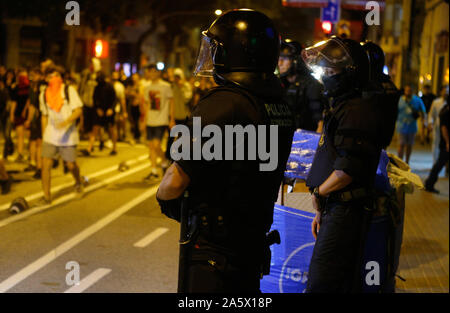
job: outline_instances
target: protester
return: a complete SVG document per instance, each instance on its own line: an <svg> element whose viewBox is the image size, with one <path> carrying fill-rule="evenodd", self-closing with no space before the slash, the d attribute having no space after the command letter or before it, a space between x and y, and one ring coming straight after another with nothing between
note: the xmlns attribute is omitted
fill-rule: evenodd
<svg viewBox="0 0 450 313"><path fill-rule="evenodd" d="M404 95L401 96L399 100L399 109L396 128L399 135L398 157L402 160L405 155L405 161L409 164L410 157L412 152L412 148L414 144L414 140L418 129L416 120L421 116L423 116L423 122L426 118L426 111L422 100L417 96L413 94L411 86L407 85L404 88Z"/></svg>
<svg viewBox="0 0 450 313"><path fill-rule="evenodd" d="M440 131L439 122L439 113L447 101L445 100L448 95L449 91L448 85L442 87L439 94L439 97L434 100L431 106L428 117L428 128L432 134L432 149L433 165L437 161L439 154Z"/></svg>
<svg viewBox="0 0 450 313"><path fill-rule="evenodd" d="M11 136L11 132L14 126L9 115L11 108L11 98L15 92L16 86L16 78L14 70L10 69L6 73L4 77L4 82L6 90L7 96L6 110L5 112L8 116L5 117L4 134L5 138L5 142L3 152L3 157L6 158L14 153L14 144Z"/></svg>
<svg viewBox="0 0 450 313"><path fill-rule="evenodd" d="M30 72L30 89L28 107L28 115L25 123L25 127L30 130L29 144L30 156L30 165L25 170L35 171L34 178L37 179L41 179L42 159L41 155L42 141L42 133L41 114L39 108L39 97L43 83L43 78L40 69L35 69Z"/></svg>
<svg viewBox="0 0 450 313"><path fill-rule="evenodd" d="M434 164L428 177L425 182L425 190L431 192L436 193L440 193L436 188L435 190L435 185L438 179L438 175L449 159L449 123L450 117L449 106L447 102L439 113L440 125L440 135L439 152L439 156L437 160Z"/></svg>
<svg viewBox="0 0 450 313"><path fill-rule="evenodd" d="M139 122L140 122L141 111L142 97L139 91L139 83L140 79L139 74L135 73L131 77L130 83L126 86L126 96L127 106L129 109L130 115L131 129L135 143L139 143L141 135Z"/></svg>
<svg viewBox="0 0 450 313"><path fill-rule="evenodd" d="M424 104L426 111L427 114L429 114L432 104L436 97L437 96L433 94L431 90L431 86L427 84L423 86L422 96L420 97ZM423 127L420 132L420 136L421 144L430 143L430 138L431 134L429 130L429 127ZM426 124L426 120L424 124L425 126Z"/></svg>
<svg viewBox="0 0 450 313"><path fill-rule="evenodd" d="M93 136L90 136L89 151L92 151L94 139L99 133L103 129L108 130L110 138L112 142L112 148L110 155L112 156L117 154L117 130L115 126L115 113L116 95L113 85L107 82L104 73L100 72L97 75L97 85L95 88L93 97L95 110L97 115L94 124Z"/></svg>
<svg viewBox="0 0 450 313"><path fill-rule="evenodd" d="M175 80L175 76L174 71L175 69L171 67L169 67L168 69L167 67L166 74L167 78L163 78L166 80L170 83L173 83Z"/></svg>
<svg viewBox="0 0 450 313"><path fill-rule="evenodd" d="M120 72L112 72L112 82L115 92L116 96L116 100L115 111L117 118L116 118L118 138L119 141L125 141L126 133L126 121L128 117L126 105L126 101L125 88L120 79Z"/></svg>
<svg viewBox="0 0 450 313"><path fill-rule="evenodd" d="M174 109L173 92L169 83L164 81L160 78L161 74L154 63L148 66L148 76L151 82L144 88L145 110L145 116L148 145L149 147L149 156L151 163L151 173L146 177L146 181L151 182L161 179L164 170L169 166L169 162L165 157L161 147L161 142L167 127L171 128L175 125L174 114ZM161 163L157 163L158 158L160 158Z"/></svg>
<svg viewBox="0 0 450 313"><path fill-rule="evenodd" d="M174 105L174 112L175 124L185 124L186 120L190 115L190 109L188 104L192 97L192 90L190 85L185 79L183 71L179 68L174 69L174 81L172 84L173 97ZM168 160L171 159L170 154L170 148L175 138L169 136L167 143L166 150L166 157Z"/></svg>
<svg viewBox="0 0 450 313"><path fill-rule="evenodd" d="M76 147L79 141L79 135L76 126L76 120L82 115L82 102L76 90L71 86L66 87L63 81L62 77L64 70L56 66L51 66L46 69L46 79L48 83L48 87L40 94L39 100L42 117L43 140L42 151L43 162L42 165L42 181L44 196L39 203L41 205L47 205L51 204L51 196L50 191L51 179L51 175L50 171L52 166L53 160L59 156L65 161L76 182L76 191L80 194L83 190L83 184L79 168L76 162Z"/></svg>
<svg viewBox="0 0 450 313"><path fill-rule="evenodd" d="M17 149L18 155L15 162L24 162L24 152L25 130L24 124L26 119L27 110L27 103L29 95L30 85L27 72L23 70L21 70L18 76L18 81L17 86L12 93L11 97L12 103L10 113L10 118L11 122L14 126L17 136Z"/></svg>
<svg viewBox="0 0 450 313"><path fill-rule="evenodd" d="M5 136L6 138L5 131L8 115L7 107L9 96L8 90L7 90L4 82L1 78L0 81L0 134L2 134L4 138Z"/></svg>
<svg viewBox="0 0 450 313"><path fill-rule="evenodd" d="M96 74L101 68L99 60L94 57L91 61L90 66L82 72L81 77L79 92L83 103L83 123L82 125L83 133L89 135L89 141L92 145L90 143L88 150L82 152L86 155L92 153L93 148L93 144L95 141L95 137L93 131L94 125L96 118L96 113L94 107L93 95L96 85L97 87Z"/></svg>
<svg viewBox="0 0 450 313"><path fill-rule="evenodd" d="M54 66L54 62L50 59L46 58L48 59L46 59L42 62L40 64L40 68L41 72L45 74L47 69L48 68Z"/></svg>

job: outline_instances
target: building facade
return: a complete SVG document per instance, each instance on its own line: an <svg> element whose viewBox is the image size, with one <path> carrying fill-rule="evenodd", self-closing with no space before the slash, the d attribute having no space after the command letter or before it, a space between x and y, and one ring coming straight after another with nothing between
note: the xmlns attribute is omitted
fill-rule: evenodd
<svg viewBox="0 0 450 313"><path fill-rule="evenodd" d="M449 5L445 1L439 0L433 0L431 1L426 1L426 15L421 38L420 59L419 86L420 90L426 84L430 85L434 93L438 93L439 89L444 85L449 85Z"/></svg>

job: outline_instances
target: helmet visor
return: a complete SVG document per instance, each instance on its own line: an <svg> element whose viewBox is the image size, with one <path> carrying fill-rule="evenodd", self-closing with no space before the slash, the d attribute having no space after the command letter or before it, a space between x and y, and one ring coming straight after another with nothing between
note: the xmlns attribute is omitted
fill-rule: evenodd
<svg viewBox="0 0 450 313"><path fill-rule="evenodd" d="M204 31L201 41L199 52L196 63L194 71L194 76L212 77L214 69L213 54L215 47L215 45L212 39L205 35Z"/></svg>
<svg viewBox="0 0 450 313"><path fill-rule="evenodd" d="M334 39L320 42L313 46L307 48L302 51L302 57L307 67L311 70L314 77L319 80L324 76L331 76L340 72L347 67L352 65L353 63L351 56L350 56L342 43Z"/></svg>

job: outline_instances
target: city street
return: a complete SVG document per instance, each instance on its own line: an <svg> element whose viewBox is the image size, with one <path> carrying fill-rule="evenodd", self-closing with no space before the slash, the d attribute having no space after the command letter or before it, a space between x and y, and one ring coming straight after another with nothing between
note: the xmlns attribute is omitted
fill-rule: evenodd
<svg viewBox="0 0 450 313"><path fill-rule="evenodd" d="M176 292L177 286L179 225L161 214L155 196L157 186L142 182L148 171L147 148L143 145L130 146L126 143L120 143L117 157L110 157L108 149L95 153L93 157L78 159L83 174L90 178L82 199L73 193L73 182L70 174L63 175L62 166L53 170L53 188L60 191L55 192L54 205L48 208L33 208L33 204L41 193L40 181L26 181L14 184L12 192L6 196L2 196L0 203L0 246L2 253L0 257L0 292L157 292ZM407 281L398 280L397 292L448 292L448 178L442 177L437 186L442 195L433 195L421 190L407 196L404 241L398 274ZM414 172L425 178L432 159L425 148L419 147L412 157L411 164ZM19 196L26 196L32 208L18 215L12 215L7 211L10 201ZM76 261L80 266L80 286L68 286L65 280L71 269L66 269L66 263ZM130 166L126 172L118 172L118 164L126 160ZM10 163L14 168L20 165ZM86 146L84 141L79 148ZM22 173L14 176L27 176Z"/></svg>
<svg viewBox="0 0 450 313"><path fill-rule="evenodd" d="M66 283L66 264L70 261L79 262L81 283L78 287L78 291L99 292L176 292L179 226L161 214L155 198L157 187L143 182L148 170L147 150L145 146L139 145L132 149L126 143L118 149L118 156L109 158L107 149L91 158L80 158L79 163L83 174L91 178L82 198L73 198L45 209L35 208L18 215L10 215L6 209L12 199L18 196L33 198L42 191L39 181L25 182L13 185L13 193L1 197L0 206L0 251L0 292L61 292L70 291L70 287ZM70 174L63 175L61 166L53 171L52 188L65 187L56 194L53 202L57 204L60 199L72 196L73 182ZM125 160L129 162L138 161L131 165L129 170L121 173L117 170L118 164ZM34 199L29 205L33 206Z"/></svg>
<svg viewBox="0 0 450 313"><path fill-rule="evenodd" d="M212 0L116 1L104 0L58 1L0 0L0 294L35 293L155 293L158 301L166 302L164 293L176 299L171 309L200 309L205 299L192 300L196 293L257 294L259 299L286 298L304 293L449 293L449 83L449 0ZM258 307L281 312L273 304Z"/></svg>

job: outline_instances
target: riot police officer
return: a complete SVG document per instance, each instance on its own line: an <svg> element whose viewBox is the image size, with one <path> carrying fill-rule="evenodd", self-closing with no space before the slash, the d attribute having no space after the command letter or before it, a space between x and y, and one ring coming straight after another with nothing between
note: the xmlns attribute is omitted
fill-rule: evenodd
<svg viewBox="0 0 450 313"><path fill-rule="evenodd" d="M391 79L390 76L384 73L385 59L384 53L380 46L367 40L362 46L368 56L370 65L369 70L370 81L366 89L362 94L366 97L375 96L378 100L378 104L379 108L378 112L382 114L382 117L378 117L383 121L383 126L379 137L382 142L382 148L386 149L391 142L395 129L398 112L398 102L401 94Z"/></svg>
<svg viewBox="0 0 450 313"><path fill-rule="evenodd" d="M379 139L383 149L387 148L391 142L395 129L398 112L398 102L401 94L388 75L383 72L385 61L384 52L377 44L367 41L361 45L369 57L370 67L370 81L366 89L363 93L367 97L375 97L378 101L378 108L379 118L382 122L381 131L379 135ZM402 239L404 218L404 209L399 207L397 210L392 209L391 214L394 217L389 225L387 238L388 242L387 259L388 264L385 282L380 290L383 292L395 292L395 276L399 265L400 251Z"/></svg>
<svg viewBox="0 0 450 313"><path fill-rule="evenodd" d="M323 120L323 112L327 100L323 97L323 88L321 84L311 76L311 72L306 66L301 57L301 53L302 47L297 41L283 41L281 44L280 55L278 66L279 76L286 91L286 100L291 107L295 117L296 127L306 130L321 132Z"/></svg>
<svg viewBox="0 0 450 313"><path fill-rule="evenodd" d="M378 113L376 97L363 97L362 93L369 81L369 65L368 58L360 44L352 40L333 37L332 38L304 50L302 56L306 63L320 79L324 86L326 95L331 99L330 110L325 114L323 131L306 183L312 193L313 205L316 210L316 216L312 224L312 231L316 241L308 273L307 292L357 292L361 290L359 273L362 265L362 251L367 230L374 204L374 182L382 145L377 139L381 126Z"/></svg>
<svg viewBox="0 0 450 313"><path fill-rule="evenodd" d="M243 127L265 125L269 135L269 126L278 129L278 133L271 133L272 139L277 140L276 156L278 160L275 170L261 171L259 157L254 160L246 153L244 159L214 158L208 161L202 153L201 160L193 160L185 157L176 161L167 171L156 194L163 213L170 217L181 221L183 231L184 223L180 215L180 206L188 208L188 218L187 235L183 241L180 264L184 264L184 270L180 266L179 292L259 292L259 283L262 274L267 274L270 263L270 246L272 240L267 235L273 220L273 210L291 146L294 124L289 107L282 99L283 91L280 81L274 74L279 55L280 43L279 35L271 20L261 12L245 9L225 12L204 32L195 71L195 75L212 76L219 86L213 89L200 100L187 124L192 133L196 119L200 118L202 126L223 130L227 127L239 125ZM224 150L235 150L244 145L244 151L253 146L249 135L244 141L235 140L230 148L226 138L221 137ZM202 138L194 137L191 141L191 154L195 153L195 143ZM258 132L258 141L268 143L269 138ZM181 198L187 189L189 198ZM184 142L184 134L176 141Z"/></svg>

